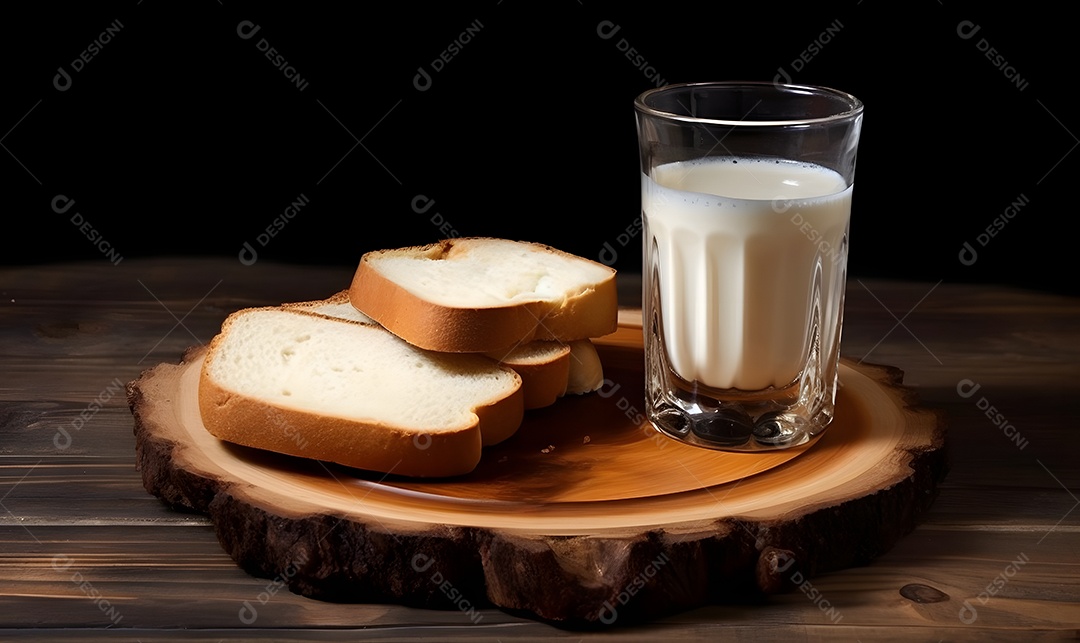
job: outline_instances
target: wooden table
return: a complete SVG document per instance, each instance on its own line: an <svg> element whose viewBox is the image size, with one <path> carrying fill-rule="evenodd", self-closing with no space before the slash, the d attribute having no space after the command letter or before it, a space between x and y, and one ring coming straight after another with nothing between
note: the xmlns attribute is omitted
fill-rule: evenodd
<svg viewBox="0 0 1080 643"><path fill-rule="evenodd" d="M247 575L223 552L206 517L174 511L146 492L135 469L134 438L123 385L159 362L176 362L187 347L209 341L227 314L241 307L320 298L347 286L353 269L287 266L214 259L132 260L0 269L0 332L3 360L0 415L0 639L62 640L367 640L551 638L821 640L1054 640L1075 638L1080 627L1080 437L1071 403L1080 400L1080 299L985 285L903 283L853 278L849 282L843 352L849 358L899 367L923 403L948 414L951 468L935 504L920 526L872 564L811 578L801 588L759 604L708 606L644 625L593 632L569 631L496 609L434 611L393 605L323 603L291 594L272 582ZM623 303L635 306L635 282L626 276ZM245 603L259 606L256 616L243 610Z"/></svg>

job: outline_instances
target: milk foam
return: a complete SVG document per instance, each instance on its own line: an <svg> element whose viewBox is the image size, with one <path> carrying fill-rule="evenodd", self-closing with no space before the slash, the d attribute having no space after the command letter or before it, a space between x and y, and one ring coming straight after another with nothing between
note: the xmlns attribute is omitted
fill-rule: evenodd
<svg viewBox="0 0 1080 643"><path fill-rule="evenodd" d="M813 320L822 326L819 350L824 357L835 353L839 339L838 325L846 271L846 240L852 192L839 174L822 167L789 161L721 158L657 166L652 177L642 176L642 200L647 242L645 270L658 264L661 317L669 364L682 379L721 389L759 390L787 386L799 378L811 350Z"/></svg>

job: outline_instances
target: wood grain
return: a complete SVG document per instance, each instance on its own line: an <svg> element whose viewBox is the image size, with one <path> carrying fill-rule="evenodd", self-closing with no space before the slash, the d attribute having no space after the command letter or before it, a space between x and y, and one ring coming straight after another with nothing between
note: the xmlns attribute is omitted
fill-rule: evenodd
<svg viewBox="0 0 1080 643"><path fill-rule="evenodd" d="M174 505L210 515L226 551L247 571L266 578L286 578L293 591L329 600L390 601L440 607L460 596L481 596L495 605L574 625L654 618L739 592L779 592L822 571L868 562L912 529L930 503L945 472L944 430L938 414L917 408L894 368L843 365L836 420L818 442L793 450L760 454L725 453L682 445L662 437L640 415L644 383L641 327L626 319L618 333L595 341L609 381L622 383L606 392L569 400L535 413L513 438L486 450L481 466L468 475L440 480L397 478L227 444L208 434L199 416L198 385L204 349L190 350L179 365L161 364L129 385L139 463L147 490ZM433 574L454 591L433 592Z"/></svg>
<svg viewBox="0 0 1080 643"><path fill-rule="evenodd" d="M131 414L121 396L108 399L61 450L53 441L115 380L130 381L146 368L162 362L176 363L189 345L207 342L230 310L328 295L347 285L353 268L280 265L262 261L247 267L232 259L128 259L117 267L103 261L0 269L0 616L1 640L304 640L580 640L594 635L563 631L526 616L486 606L478 609L479 619L457 609L433 610L388 603L329 603L278 590L260 603L269 581L246 574L223 550L207 517L175 511L146 492L136 469ZM891 281L852 277L847 292L843 351L848 360L896 365L924 404L944 410L949 420L950 470L924 520L889 551L864 565L818 574L808 589L697 608L646 623L596 634L606 640L693 640L721 636L732 640L989 641L1074 640L1080 625L1080 506L1080 432L1076 432L1074 401L1080 398L1080 299L992 285ZM918 605L899 593L910 583L922 583L948 593L947 601ZM123 619L116 625L72 579L74 571L121 611ZM1026 442L1022 448L987 417L982 400L1003 413ZM633 277L623 275L619 301L636 306ZM994 583L1023 553L1029 560L998 589ZM239 619L246 600L259 610L254 622ZM956 389L962 380L982 387L966 399ZM74 559L64 573L51 565L55 555ZM960 618L966 601L977 609L976 619Z"/></svg>

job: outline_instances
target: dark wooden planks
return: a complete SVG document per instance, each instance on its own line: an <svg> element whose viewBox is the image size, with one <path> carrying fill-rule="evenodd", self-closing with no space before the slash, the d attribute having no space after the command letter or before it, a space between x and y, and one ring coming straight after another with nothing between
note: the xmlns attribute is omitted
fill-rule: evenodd
<svg viewBox="0 0 1080 643"><path fill-rule="evenodd" d="M104 262L0 270L0 640L174 640L181 638L276 640L412 640L416 638L579 638L583 636L486 608L478 624L464 614L389 606L337 606L278 592L251 626L239 622L239 608L266 588L267 581L243 574L222 551L204 518L169 510L143 491L134 464L132 421L120 397L110 398L75 432L70 425L116 380L126 380L159 361L176 361L188 345L208 341L225 315L239 307L322 297L347 284L352 270L240 263L229 259ZM1080 626L1080 505L1080 441L1073 408L1080 392L1080 303L1075 298L981 285L888 282L853 278L849 283L843 354L901 368L923 402L946 410L950 424L952 469L923 524L871 565L814 578L813 586L843 618L837 622L802 590L776 597L763 605L706 607L608 637L630 639L723 637L733 640L1059 640L1073 637ZM69 578L77 569L123 610L124 618L110 630L107 614ZM916 604L899 593L907 583L924 583L950 595L948 601ZM1021 438L1009 436L987 416L983 405L998 408ZM978 610L970 624L959 618L966 599ZM66 572L51 566L57 554L76 560ZM981 387L968 398L958 394L958 384L969 381ZM73 439L65 450L53 441L65 426Z"/></svg>

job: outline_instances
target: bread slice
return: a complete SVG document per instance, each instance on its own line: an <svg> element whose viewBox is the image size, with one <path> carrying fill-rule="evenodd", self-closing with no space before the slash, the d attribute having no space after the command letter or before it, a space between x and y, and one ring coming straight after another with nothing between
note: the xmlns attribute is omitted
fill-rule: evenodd
<svg viewBox="0 0 1080 643"><path fill-rule="evenodd" d="M522 377L526 410L550 406L560 398L569 395L581 395L596 391L603 386L604 379L602 363L594 344L587 338L566 343L538 340L523 345L502 356L499 352L486 353L491 357L512 368Z"/></svg>
<svg viewBox="0 0 1080 643"><path fill-rule="evenodd" d="M570 379L571 363L571 348L569 344L551 341L537 340L520 346L508 352L497 351L486 353L486 355L513 369L521 376L525 410L529 410L549 406L565 394Z"/></svg>
<svg viewBox="0 0 1080 643"><path fill-rule="evenodd" d="M603 366L595 346L589 339L572 341L569 345L571 352L569 358L570 364L567 384L563 395L583 395L597 390L603 386L604 380Z"/></svg>
<svg viewBox="0 0 1080 643"><path fill-rule="evenodd" d="M591 370L600 365L597 358L595 362L572 355L573 345L585 343L592 349L590 340L578 340L570 344L552 341L538 340L515 347L508 351L494 351L484 354L504 365L513 369L521 376L524 405L526 410L549 406L566 393L568 388L581 388L579 381L591 381L597 373L580 373L581 365L586 364ZM343 290L326 299L282 304L283 308L368 324L377 325L375 321L355 309L349 300L348 290Z"/></svg>
<svg viewBox="0 0 1080 643"><path fill-rule="evenodd" d="M482 447L510 438L520 425L524 410L520 375L482 355L445 354L418 349L376 325L343 320L283 307L243 309L230 315L210 345L200 374L199 403L204 425L213 436L237 444L379 472L422 477L454 476L469 472L479 463Z"/></svg>
<svg viewBox="0 0 1080 643"><path fill-rule="evenodd" d="M300 302L292 302L281 304L284 308L317 314L329 317L367 324L377 324L374 320L360 312L351 304L348 290L346 289L338 292L325 299Z"/></svg>
<svg viewBox="0 0 1080 643"><path fill-rule="evenodd" d="M362 257L349 289L350 300L357 309L408 342L425 349L447 352L476 352L507 351L536 339L565 342L608 335L617 329L617 295L613 268L537 243L480 237L450 239L430 245L369 252Z"/></svg>

